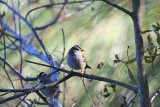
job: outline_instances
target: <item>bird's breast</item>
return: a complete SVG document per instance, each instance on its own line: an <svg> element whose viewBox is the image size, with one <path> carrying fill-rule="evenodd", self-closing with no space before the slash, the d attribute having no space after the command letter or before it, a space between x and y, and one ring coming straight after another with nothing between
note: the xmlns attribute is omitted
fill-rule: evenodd
<svg viewBox="0 0 160 107"><path fill-rule="evenodd" d="M82 69L84 64L83 61L82 56L80 55L67 55L67 64L68 64L70 68L77 70L78 70Z"/></svg>

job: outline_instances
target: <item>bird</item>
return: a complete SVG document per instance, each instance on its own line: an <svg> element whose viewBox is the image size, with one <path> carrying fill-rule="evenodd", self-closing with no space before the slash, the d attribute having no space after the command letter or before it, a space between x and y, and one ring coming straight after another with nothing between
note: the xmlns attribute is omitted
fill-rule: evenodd
<svg viewBox="0 0 160 107"><path fill-rule="evenodd" d="M47 84L55 82L50 79L52 78L49 78L47 74L43 72L41 72L41 74L40 72L38 76L37 74L37 78L39 83L39 87L41 87ZM58 86L56 85L54 86L53 86L40 90L40 91L44 96L49 97L53 97L54 100L54 97L58 91Z"/></svg>
<svg viewBox="0 0 160 107"><path fill-rule="evenodd" d="M81 46L77 45L74 45L69 51L67 57L67 63L70 68L72 68L71 72L72 70L73 72L73 69L77 70L81 70L81 74L83 75L83 70L88 68L91 69L91 68L88 64L87 60L86 59L82 53L84 50L79 47Z"/></svg>

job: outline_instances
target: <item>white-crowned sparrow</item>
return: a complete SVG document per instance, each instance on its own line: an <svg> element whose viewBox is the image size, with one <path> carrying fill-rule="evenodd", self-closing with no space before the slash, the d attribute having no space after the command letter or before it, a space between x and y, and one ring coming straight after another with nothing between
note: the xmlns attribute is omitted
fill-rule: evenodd
<svg viewBox="0 0 160 107"><path fill-rule="evenodd" d="M81 70L81 74L83 74L83 70L88 68L91 69L91 68L88 64L87 60L86 59L82 53L82 51L85 51L78 46L79 45L74 45L69 51L67 57L67 64L68 64L70 68L77 70Z"/></svg>
<svg viewBox="0 0 160 107"><path fill-rule="evenodd" d="M39 87L41 87L47 84L55 82L53 81L49 78L47 78L48 75L46 73L42 72L38 75L37 76L39 84ZM47 97L54 97L58 91L58 86L56 86L58 85L54 86L40 90L41 93Z"/></svg>

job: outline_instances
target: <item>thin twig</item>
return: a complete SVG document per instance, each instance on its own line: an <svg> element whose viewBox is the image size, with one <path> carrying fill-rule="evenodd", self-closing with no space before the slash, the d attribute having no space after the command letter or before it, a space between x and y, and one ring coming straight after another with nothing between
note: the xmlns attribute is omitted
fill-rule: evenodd
<svg viewBox="0 0 160 107"><path fill-rule="evenodd" d="M45 85L41 87L30 90L22 93L17 94L17 95L12 96L5 99L0 100L0 104L7 102L14 99L18 98L27 94L29 94L33 92L37 92L38 91L49 87L54 86L62 82L63 82L72 77L73 76L69 74L69 75L66 76L60 80L56 82Z"/></svg>
<svg viewBox="0 0 160 107"><path fill-rule="evenodd" d="M2 15L0 14L1 17L0 20L1 29L0 30L3 40L4 45L3 43L4 50L3 55L4 53L4 58L6 61L6 45L5 34L2 32L4 32L4 28L2 22L3 17L4 19L5 13L4 11ZM5 70L5 64L4 62L3 67ZM7 74L7 76L8 76L8 75Z"/></svg>
<svg viewBox="0 0 160 107"><path fill-rule="evenodd" d="M20 40L19 39L20 47L20 52L19 50L20 54L20 75L22 75L22 67L23 63L22 54L22 46L21 33L21 24L20 17L18 17L19 27L19 33L18 33ZM18 12L20 15L20 0L18 0ZM23 82L21 78L20 79L20 80L22 88L24 88Z"/></svg>
<svg viewBox="0 0 160 107"><path fill-rule="evenodd" d="M61 9L58 14L57 14L55 19L47 24L39 27L36 27L33 29L37 30L41 30L46 28L56 23L59 18L59 17L62 12L64 8L65 4L64 3Z"/></svg>
<svg viewBox="0 0 160 107"><path fill-rule="evenodd" d="M129 49L129 46L127 46L127 54L128 60L129 62L129 57L128 53Z"/></svg>
<svg viewBox="0 0 160 107"><path fill-rule="evenodd" d="M16 69L6 60L0 55L0 60L4 61L7 66L11 69L12 69L12 71L16 74L18 74L16 75L20 77L19 78L23 79L25 81L36 81L37 79L36 78L26 77L26 78L20 75L18 71L16 70L18 69Z"/></svg>
<svg viewBox="0 0 160 107"><path fill-rule="evenodd" d="M84 78L81 78L82 82L86 92L87 96L89 100L92 105L92 107L95 107L92 101L92 100L89 95L84 82Z"/></svg>
<svg viewBox="0 0 160 107"><path fill-rule="evenodd" d="M40 105L48 105L46 103L40 102L35 101L37 100L32 101L31 99L26 99L32 103Z"/></svg>
<svg viewBox="0 0 160 107"><path fill-rule="evenodd" d="M33 88L26 88L24 89L0 89L0 92L9 92L7 93L12 92L25 92L31 90Z"/></svg>
<svg viewBox="0 0 160 107"><path fill-rule="evenodd" d="M13 18L14 28L16 29L14 29L17 34L17 27L15 14L13 12ZM12 1L14 0L11 0L12 6L14 9L15 7L15 2Z"/></svg>
<svg viewBox="0 0 160 107"><path fill-rule="evenodd" d="M48 51L45 47L38 35L36 31L26 19L22 16L15 10L9 5L5 2L1 0L0 1L0 3L4 4L6 6L20 18L24 21L29 28L34 34L37 40L41 46L47 56L48 60L50 61L51 65L54 65L55 66L54 62L55 62L51 56Z"/></svg>
<svg viewBox="0 0 160 107"><path fill-rule="evenodd" d="M54 105L48 102L46 98L44 97L43 96L39 91L36 91L37 95L48 105L51 107L54 107Z"/></svg>
<svg viewBox="0 0 160 107"><path fill-rule="evenodd" d="M27 103L27 107L32 107L29 103L19 97L18 99L19 99L25 103L26 105ZM18 106L19 105L15 106L18 107Z"/></svg>
<svg viewBox="0 0 160 107"><path fill-rule="evenodd" d="M61 66L61 65L65 58L64 58L66 47L65 39L64 30L62 28L63 41L63 50L62 57L61 61L59 65Z"/></svg>
<svg viewBox="0 0 160 107"><path fill-rule="evenodd" d="M1 65L4 70L10 82L13 89L14 89L14 85L6 69L0 64L0 67Z"/></svg>
<svg viewBox="0 0 160 107"><path fill-rule="evenodd" d="M66 81L64 81L63 86L63 107L65 107L66 94ZM63 73L63 77L65 77L65 73Z"/></svg>
<svg viewBox="0 0 160 107"><path fill-rule="evenodd" d="M137 95L137 94L136 92L134 96L127 105L127 107L131 107L134 102L135 99Z"/></svg>
<svg viewBox="0 0 160 107"><path fill-rule="evenodd" d="M101 0L108 4L118 9L119 10L120 10L125 13L132 17L132 12L128 11L128 10L118 5L113 3L108 0Z"/></svg>
<svg viewBox="0 0 160 107"><path fill-rule="evenodd" d="M92 84L91 82L91 87L93 91L96 96L96 97L99 101L101 105L102 106L103 106L103 102L101 100L98 96L95 90L92 85Z"/></svg>
<svg viewBox="0 0 160 107"><path fill-rule="evenodd" d="M22 98L24 99L20 99L20 102L15 106L18 107L24 100L25 102L25 98L29 95L27 94Z"/></svg>
<svg viewBox="0 0 160 107"><path fill-rule="evenodd" d="M70 4L80 3L87 2L98 1L102 1L100 0L84 0L86 1L82 0L84 1L74 1L68 2L56 3L52 3L40 6L32 9L28 11L28 12L25 17L26 20L28 16L31 12L32 12L38 9L42 8L49 7L57 5L61 5Z"/></svg>
<svg viewBox="0 0 160 107"><path fill-rule="evenodd" d="M155 94L150 98L150 102L154 102L153 101L156 97L156 95L157 97L160 92L160 88L155 92L157 93L153 93Z"/></svg>

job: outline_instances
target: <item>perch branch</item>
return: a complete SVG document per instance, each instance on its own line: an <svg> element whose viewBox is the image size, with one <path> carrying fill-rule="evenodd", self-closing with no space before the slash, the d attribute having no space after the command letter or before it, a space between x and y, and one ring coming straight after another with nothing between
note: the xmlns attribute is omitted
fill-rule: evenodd
<svg viewBox="0 0 160 107"><path fill-rule="evenodd" d="M114 80L104 77L97 76L93 75L85 74L81 75L81 73L75 72L74 73L73 71L72 76L75 76L82 77L90 79L95 80L106 82L114 83L114 84L122 86L133 91L137 92L137 87L132 85L131 85L121 82ZM44 64L36 63L37 62L27 61L26 59L26 63L27 62L35 64L40 65L47 67L50 67L58 70L59 71L64 72L68 74L70 74L70 71L56 67Z"/></svg>
<svg viewBox="0 0 160 107"><path fill-rule="evenodd" d="M13 100L20 97L25 95L28 94L33 93L31 92L36 92L45 88L46 88L57 85L58 84L65 81L71 77L70 73L69 75L66 76L60 80L56 82L51 83L38 88L33 89L25 92L21 93L18 94L7 98L2 100L0 100L0 104L7 102L11 100Z"/></svg>

